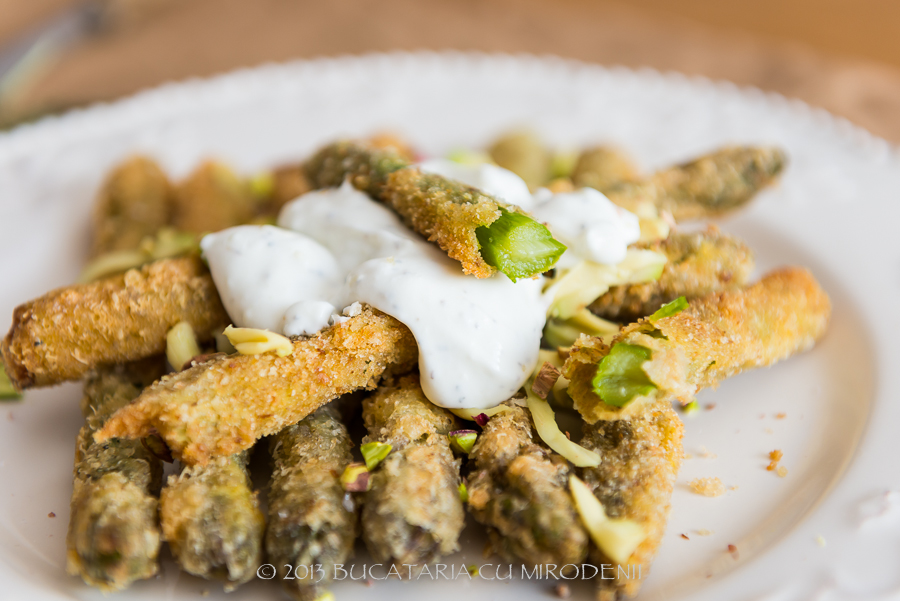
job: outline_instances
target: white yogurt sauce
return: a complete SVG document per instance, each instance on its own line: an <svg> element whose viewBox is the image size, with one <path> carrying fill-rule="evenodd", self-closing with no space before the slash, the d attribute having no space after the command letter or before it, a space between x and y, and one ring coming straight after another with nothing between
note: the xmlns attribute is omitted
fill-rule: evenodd
<svg viewBox="0 0 900 601"><path fill-rule="evenodd" d="M392 211L345 183L341 188L309 192L285 206L275 226L240 226L205 236L200 243L225 307L237 326L276 330L289 335L313 334L329 324L342 321L338 308L347 316L359 311L355 303L364 302L398 319L410 328L418 344L422 387L427 397L437 405L450 408L488 408L513 396L529 376L538 357L540 338L551 299L541 295L541 279L524 279L514 283L502 274L482 280L463 274L458 263L406 227ZM573 263L581 259L615 263L624 258L626 245L638 239L637 218L620 210L595 191L556 195L544 191L532 199L523 181L509 171L488 165L452 171L435 161L433 171L485 189L490 194L532 210L569 249L563 257Z"/></svg>
<svg viewBox="0 0 900 601"><path fill-rule="evenodd" d="M555 238L568 247L556 267L569 267L580 259L602 264L615 265L624 260L628 245L640 239L640 224L637 216L611 202L600 192L592 188L584 188L571 192L554 194L543 187L534 194L535 203L531 211L533 217L546 224Z"/></svg>

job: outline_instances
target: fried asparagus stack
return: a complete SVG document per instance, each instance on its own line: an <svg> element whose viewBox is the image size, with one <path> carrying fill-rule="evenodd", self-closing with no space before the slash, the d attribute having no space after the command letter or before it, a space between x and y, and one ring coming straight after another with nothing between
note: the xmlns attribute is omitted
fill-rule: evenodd
<svg viewBox="0 0 900 601"><path fill-rule="evenodd" d="M642 566L639 574L645 578L663 533L672 490L682 456L682 427L669 404L675 398L687 403L701 388L710 387L745 369L768 365L810 348L825 332L830 313L830 301L809 273L803 269L789 268L768 274L759 283L742 290L715 293L689 303L672 302L649 317L623 329L608 346L598 339L582 338L572 350L563 372L570 380L568 391L586 422L583 444L601 455L599 467L583 469L585 479L609 517L630 519L642 528L643 539L626 563ZM617 578L600 583L599 598L604 601L635 595L641 580ZM591 549L594 560L610 563L599 545Z"/></svg>
<svg viewBox="0 0 900 601"><path fill-rule="evenodd" d="M148 389L133 403L116 413L94 437L99 441L118 436L137 438L156 432L179 459L188 464L206 464L213 457L230 455L250 448L258 438L275 433L305 417L332 399L361 388L373 388L386 371L409 371L417 360L417 347L410 331L397 320L367 306L360 314L324 330L315 336L294 338L292 354L282 357L270 353L258 355L233 355L218 357L165 378Z"/></svg>
<svg viewBox="0 0 900 601"><path fill-rule="evenodd" d="M565 459L550 451L537 439L529 412L512 401L506 401L505 410L492 416L485 426L470 455L475 467L469 478L468 493L468 506L474 518L486 526L494 550L508 561L521 561L531 566L549 564L560 566L580 563L586 555L588 539L567 490L567 484L571 469Z"/></svg>
<svg viewBox="0 0 900 601"><path fill-rule="evenodd" d="M322 407L295 425L287 427L270 439L269 447L273 462L273 471L268 494L268 520L265 543L269 561L279 568L284 588L296 601L312 601L319 598L334 575L334 566L345 562L352 553L357 531L358 506L351 495L343 490L339 477L352 460L352 443L333 403ZM295 566L292 574L285 573L284 566Z"/></svg>
<svg viewBox="0 0 900 601"><path fill-rule="evenodd" d="M234 455L215 458L204 466L186 466L178 476L170 476L160 496L160 519L164 537L179 564L186 572L209 579L214 578L225 580L225 591L231 590L254 577L262 561L262 542L265 524L256 494L252 490L247 465L249 452L245 451Z"/></svg>
<svg viewBox="0 0 900 601"><path fill-rule="evenodd" d="M160 534L157 522L157 498L162 476L161 462L143 447L140 441L114 438L101 444L94 442L93 434L112 413L126 405L163 372L163 360L158 358L120 366L103 368L90 374L85 383L82 406L85 422L77 438L71 511L67 539L67 572L80 576L86 583L108 592L126 588L135 580L152 577L158 570L157 556L160 544Z"/></svg>
<svg viewBox="0 0 900 601"><path fill-rule="evenodd" d="M689 233L673 232L664 240L648 244L640 244L636 247L660 252L666 256L667 261L659 278L648 282L613 287L589 305L590 311L603 318L627 323L651 314L665 304L683 296L690 300L702 297L714 292L738 289L745 285L754 267L753 254L749 247L737 238L720 233L716 227L710 226L706 231Z"/></svg>
<svg viewBox="0 0 900 601"><path fill-rule="evenodd" d="M391 445L390 452L373 473L362 514L362 533L367 546L376 561L410 565L431 563L446 555L458 550L458 539L464 525L464 507L459 495L460 475L460 461L452 454L448 434L458 428L457 417L429 402L422 391L417 375L408 375L394 382L383 385L363 403L363 416L368 433L364 443L376 442Z"/></svg>
<svg viewBox="0 0 900 601"><path fill-rule="evenodd" d="M13 323L0 348L7 372L18 389L45 386L82 378L92 369L103 365L133 361L164 353L167 331L178 322L187 321L202 340L211 339L214 333L229 322L211 277L198 256L161 260L123 274L91 283L61 289L15 308Z"/></svg>

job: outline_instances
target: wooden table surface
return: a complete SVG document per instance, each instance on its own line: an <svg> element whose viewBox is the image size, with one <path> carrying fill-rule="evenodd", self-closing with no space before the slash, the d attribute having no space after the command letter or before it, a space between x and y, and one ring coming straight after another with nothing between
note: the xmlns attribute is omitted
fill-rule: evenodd
<svg viewBox="0 0 900 601"><path fill-rule="evenodd" d="M602 64L674 70L771 90L821 106L891 140L900 141L900 5L890 0L758 0L752 4L717 0L687 0L674 6L669 0L634 0L628 4L594 0L183 0L114 0L122 16L109 31L73 48L3 107L9 117L118 97L164 81L211 74L269 61L385 50L448 49L554 54ZM73 5L76 0L0 0L0 46L64 7Z"/></svg>

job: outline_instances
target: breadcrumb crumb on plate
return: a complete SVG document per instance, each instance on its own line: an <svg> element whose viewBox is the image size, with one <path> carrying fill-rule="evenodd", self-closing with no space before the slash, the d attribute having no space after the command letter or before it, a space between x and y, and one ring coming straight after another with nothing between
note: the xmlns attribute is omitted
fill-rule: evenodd
<svg viewBox="0 0 900 601"><path fill-rule="evenodd" d="M710 497L717 497L723 495L725 492L725 486L718 477L713 477L709 478L699 478L691 481L689 485L694 492L700 495Z"/></svg>

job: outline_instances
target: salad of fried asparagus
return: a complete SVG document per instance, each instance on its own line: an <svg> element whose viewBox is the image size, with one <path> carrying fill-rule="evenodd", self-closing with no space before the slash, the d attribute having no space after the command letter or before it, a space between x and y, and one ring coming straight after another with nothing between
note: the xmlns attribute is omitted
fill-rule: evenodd
<svg viewBox="0 0 900 601"><path fill-rule="evenodd" d="M495 178L481 187L416 162L416 151L392 135L329 144L304 161L247 178L216 162L203 163L184 181L173 184L150 157L130 158L110 173L96 200L91 260L77 283L17 306L1 348L0 394L17 395L28 389L82 379L84 425L77 439L67 552L69 573L104 591L116 591L158 573L160 545L166 543L183 571L235 588L255 577L260 565L325 567L281 580L289 597L304 601L327 597L333 566L348 562L358 537L377 561L400 567L433 563L458 550L467 511L487 534L493 554L527 566L593 563L640 566L641 578L598 579L597 598L604 601L635 597L660 545L682 456L682 422L674 406L744 370L771 364L812 348L827 330L831 303L811 273L802 267L781 268L750 284L754 253L744 242L716 228L683 230L681 223L716 218L741 208L785 169L786 157L778 148L731 147L643 176L628 156L613 147L586 148L575 157L553 153L531 134L518 132L496 140L485 153L454 153L455 165ZM388 305L351 302L321 328L290 336L240 323L200 241L205 234L241 227L269 228L306 195L346 186L385 209L412 235L432 243L454 278L504 279L547 299L535 364L522 365L519 390L489 407L464 399L456 406L437 405L417 324L400 321ZM617 218L633 220L633 234L616 260L574 259L577 244L592 248L597 241L573 237L563 222L543 218L553 198L574 202L584 190L612 205ZM546 203L530 210L490 185L500 177ZM266 489L254 490L249 464L253 453L272 468ZM554 412L577 414L583 433L562 433ZM365 425L362 439L347 429L355 418ZM162 464L174 461L179 469L163 479Z"/></svg>

